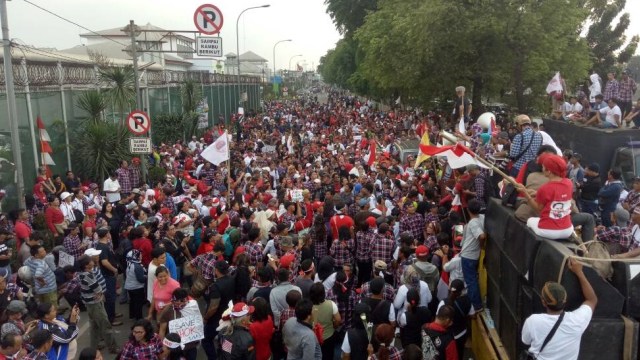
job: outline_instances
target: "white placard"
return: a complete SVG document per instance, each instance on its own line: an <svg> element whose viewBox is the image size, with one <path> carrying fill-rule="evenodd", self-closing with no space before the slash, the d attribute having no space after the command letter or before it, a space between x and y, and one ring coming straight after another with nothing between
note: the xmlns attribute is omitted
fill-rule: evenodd
<svg viewBox="0 0 640 360"><path fill-rule="evenodd" d="M135 138L130 138L129 145L130 152L133 154L149 154L152 152L151 139L143 137L137 137Z"/></svg>
<svg viewBox="0 0 640 360"><path fill-rule="evenodd" d="M75 262L75 258L73 256L62 251L59 251L59 257L58 266L59 268L63 268L66 266L73 266Z"/></svg>
<svg viewBox="0 0 640 360"><path fill-rule="evenodd" d="M169 321L169 333L176 333L180 336L182 345L192 342L200 340L204 338L204 330L203 321L202 317L196 315L194 316L188 316L173 320Z"/></svg>
<svg viewBox="0 0 640 360"><path fill-rule="evenodd" d="M291 191L291 196L292 202L300 202L304 200L302 194L303 190L297 189Z"/></svg>
<svg viewBox="0 0 640 360"><path fill-rule="evenodd" d="M223 57L222 41L222 37L205 37L201 36L196 38L196 51L198 56L219 57Z"/></svg>
<svg viewBox="0 0 640 360"><path fill-rule="evenodd" d="M270 145L264 145L262 149L262 152L265 153L272 153L276 151L276 146Z"/></svg>

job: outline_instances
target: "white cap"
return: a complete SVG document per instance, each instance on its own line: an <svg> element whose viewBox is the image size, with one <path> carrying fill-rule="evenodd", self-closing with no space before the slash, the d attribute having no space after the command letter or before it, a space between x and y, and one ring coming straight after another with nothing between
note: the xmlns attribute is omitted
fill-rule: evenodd
<svg viewBox="0 0 640 360"><path fill-rule="evenodd" d="M60 199L63 201L70 196L71 196L71 193L64 191L66 192L62 192L60 196Z"/></svg>
<svg viewBox="0 0 640 360"><path fill-rule="evenodd" d="M98 250L94 248L89 248L84 251L84 253L85 255L90 256L97 256L101 254L101 250Z"/></svg>

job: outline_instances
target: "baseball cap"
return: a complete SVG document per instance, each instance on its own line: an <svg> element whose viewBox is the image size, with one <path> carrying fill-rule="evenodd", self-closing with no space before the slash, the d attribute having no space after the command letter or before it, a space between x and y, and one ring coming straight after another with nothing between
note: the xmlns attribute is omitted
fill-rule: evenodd
<svg viewBox="0 0 640 360"><path fill-rule="evenodd" d="M64 191L66 192L62 192L60 196L60 199L64 201L64 200L70 196L71 196L71 193Z"/></svg>
<svg viewBox="0 0 640 360"><path fill-rule="evenodd" d="M89 248L84 251L84 253L85 255L90 256L97 256L101 254L101 250L98 250L94 248Z"/></svg>
<svg viewBox="0 0 640 360"><path fill-rule="evenodd" d="M374 264L374 268L377 270L386 270L387 268L387 263L381 260L376 260Z"/></svg>
<svg viewBox="0 0 640 360"><path fill-rule="evenodd" d="M9 312L12 313L16 313L27 314L28 310L27 310L25 302L20 300L12 300L8 305L6 309L8 313Z"/></svg>
<svg viewBox="0 0 640 360"><path fill-rule="evenodd" d="M313 210L318 210L319 208L324 206L324 203L319 201L316 201L312 203L312 206Z"/></svg>
<svg viewBox="0 0 640 360"><path fill-rule="evenodd" d="M283 256L282 256L280 260L280 268L285 268L290 269L291 266L295 260L295 256L292 254L287 254Z"/></svg>
<svg viewBox="0 0 640 360"><path fill-rule="evenodd" d="M250 306L243 302L239 302L234 305L231 312L230 316L233 317L242 317L253 313L255 309L254 306Z"/></svg>
<svg viewBox="0 0 640 360"><path fill-rule="evenodd" d="M369 199L367 198L363 198L359 200L358 205L361 207L365 206L369 203Z"/></svg>
<svg viewBox="0 0 640 360"><path fill-rule="evenodd" d="M283 236L280 240L280 246L285 247L292 247L293 245L293 241L292 237L288 236Z"/></svg>
<svg viewBox="0 0 640 360"><path fill-rule="evenodd" d="M372 216L368 216L370 217L366 218L366 222L369 227L376 227L377 223L376 224L376 219Z"/></svg>
<svg viewBox="0 0 640 360"><path fill-rule="evenodd" d="M67 227L68 230L72 230L77 228L78 226L78 224L74 221L73 221L69 223Z"/></svg>
<svg viewBox="0 0 640 360"><path fill-rule="evenodd" d="M227 261L223 261L217 261L215 264L215 268L222 273L225 274L228 272L230 266Z"/></svg>
<svg viewBox="0 0 640 360"><path fill-rule="evenodd" d="M595 163L591 163L593 164L588 165L587 169L596 173L598 173L600 172L600 168L599 164Z"/></svg>
<svg viewBox="0 0 640 360"><path fill-rule="evenodd" d="M97 214L97 210L93 208L91 208L87 210L86 213L87 216L93 216Z"/></svg>
<svg viewBox="0 0 640 360"><path fill-rule="evenodd" d="M415 253L417 257L423 257L428 255L429 254L429 250L425 245L421 245L417 247Z"/></svg>
<svg viewBox="0 0 640 360"><path fill-rule="evenodd" d="M166 214L170 214L173 212L168 208L164 207L160 209L160 214L164 215Z"/></svg>

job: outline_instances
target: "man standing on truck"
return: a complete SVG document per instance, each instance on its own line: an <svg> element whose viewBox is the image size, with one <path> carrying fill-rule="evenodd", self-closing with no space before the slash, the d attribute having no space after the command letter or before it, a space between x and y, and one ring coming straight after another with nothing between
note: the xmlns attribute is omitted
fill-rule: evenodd
<svg viewBox="0 0 640 360"><path fill-rule="evenodd" d="M469 122L472 109L472 106L470 101L465 95L466 88L462 86L458 86L456 89L456 94L457 96L454 105L453 116L456 126L459 122L462 117L466 125Z"/></svg>
<svg viewBox="0 0 640 360"><path fill-rule="evenodd" d="M481 208L481 204L475 199L471 199L468 204L467 208L469 213L470 219L463 231L462 249L459 254L461 260L464 280L467 285L467 292L469 297L476 312L482 311L483 309L478 280L478 267L481 250L486 239L486 234L484 228L484 215L480 214Z"/></svg>
<svg viewBox="0 0 640 360"><path fill-rule="evenodd" d="M530 118L526 115L523 114L516 117L516 121L521 131L520 133L516 135L511 143L511 147L509 156L513 164L509 174L514 177L517 176L522 166L528 162L535 159L539 149L543 142L543 138L541 134L533 130Z"/></svg>
<svg viewBox="0 0 640 360"><path fill-rule="evenodd" d="M636 83L633 79L629 77L627 69L622 72L622 77L619 83L619 90L618 97L619 105L621 109L622 113L622 118L626 117L632 109L632 105L633 97L637 89Z"/></svg>
<svg viewBox="0 0 640 360"><path fill-rule="evenodd" d="M583 264L572 258L568 258L568 267L577 276L585 300L579 308L574 311L565 311L567 296L566 290L561 284L554 282L548 282L542 289L541 297L543 305L548 311L544 314L534 314L527 318L522 328L522 342L529 345L529 351L536 360L568 360L577 359L579 354L581 337L589 324L598 300L592 287L583 272Z"/></svg>
<svg viewBox="0 0 640 360"><path fill-rule="evenodd" d="M617 101L619 94L619 84L615 77L615 73L610 71L607 75L608 78L603 95L604 97L604 101L607 102L612 99L616 99Z"/></svg>

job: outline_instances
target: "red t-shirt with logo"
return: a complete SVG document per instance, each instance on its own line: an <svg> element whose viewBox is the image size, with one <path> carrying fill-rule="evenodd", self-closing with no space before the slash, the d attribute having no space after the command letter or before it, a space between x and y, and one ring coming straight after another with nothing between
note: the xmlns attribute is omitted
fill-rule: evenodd
<svg viewBox="0 0 640 360"><path fill-rule="evenodd" d="M571 180L564 178L558 181L551 181L546 183L539 188L536 194L536 201L543 206L540 216L539 228L551 230L563 230L573 227L570 216L571 212L571 204L573 188Z"/></svg>

